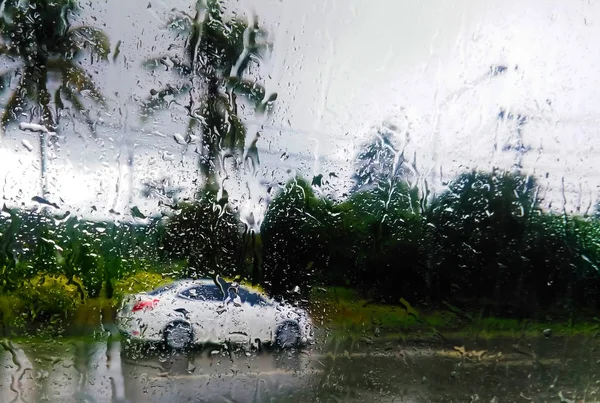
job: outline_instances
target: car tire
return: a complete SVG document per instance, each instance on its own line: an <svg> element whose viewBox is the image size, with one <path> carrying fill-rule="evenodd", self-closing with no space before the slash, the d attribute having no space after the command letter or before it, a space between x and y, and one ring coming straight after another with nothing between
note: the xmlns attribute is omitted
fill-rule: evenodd
<svg viewBox="0 0 600 403"><path fill-rule="evenodd" d="M301 335L300 329L297 323L293 322L286 322L280 326L276 335L276 345L281 348L293 348L298 346L300 341Z"/></svg>
<svg viewBox="0 0 600 403"><path fill-rule="evenodd" d="M192 344L193 340L193 331L191 325L185 322L175 322L170 324L165 328L164 333L164 337L165 345L169 348L173 350L182 350L188 348Z"/></svg>

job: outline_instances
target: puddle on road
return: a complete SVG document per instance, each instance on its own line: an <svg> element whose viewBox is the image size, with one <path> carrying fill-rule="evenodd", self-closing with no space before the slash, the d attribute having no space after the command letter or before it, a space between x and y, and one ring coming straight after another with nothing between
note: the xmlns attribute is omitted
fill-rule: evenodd
<svg viewBox="0 0 600 403"><path fill-rule="evenodd" d="M469 401L496 402L528 400L533 401L595 401L600 385L600 378L596 369L600 362L598 343L594 340L558 340L529 342L509 340L498 343L473 343L469 346L413 347L395 343L363 349L359 344L354 350L330 350L322 346L301 352L246 352L241 349L209 348L184 354L173 354L163 351L153 351L142 354L124 350L120 342L25 344L6 341L0 351L0 402L124 402L269 401L387 401L434 402Z"/></svg>

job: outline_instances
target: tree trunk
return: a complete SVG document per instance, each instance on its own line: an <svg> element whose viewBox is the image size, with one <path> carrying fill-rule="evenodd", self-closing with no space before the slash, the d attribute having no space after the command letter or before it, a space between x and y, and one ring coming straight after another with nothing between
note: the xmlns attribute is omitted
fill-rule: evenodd
<svg viewBox="0 0 600 403"><path fill-rule="evenodd" d="M39 141L40 163L40 188L42 197L46 197L48 192L47 185L47 179L46 175L47 169L47 159L46 155L47 139L47 133L43 132L39 132Z"/></svg>
<svg viewBox="0 0 600 403"><path fill-rule="evenodd" d="M259 250L259 246L256 241L257 236L254 231L251 231L252 247L253 258L252 261L252 284L257 285L262 283L261 262L261 254Z"/></svg>
<svg viewBox="0 0 600 403"><path fill-rule="evenodd" d="M204 185L205 190L213 191L217 192L220 186L217 173L220 169L219 151L220 147L220 131L223 130L224 123L223 118L219 110L220 95L219 90L218 78L213 76L207 79L208 86L204 108L202 128L202 147L199 160L199 169Z"/></svg>
<svg viewBox="0 0 600 403"><path fill-rule="evenodd" d="M40 158L40 176L42 197L46 196L48 192L47 185L47 145L48 135L47 131L55 131L54 119L50 109L50 95L47 89L47 82L48 78L47 73L47 60L40 60L37 67L38 73L38 98L41 110L40 123L48 130L39 134Z"/></svg>

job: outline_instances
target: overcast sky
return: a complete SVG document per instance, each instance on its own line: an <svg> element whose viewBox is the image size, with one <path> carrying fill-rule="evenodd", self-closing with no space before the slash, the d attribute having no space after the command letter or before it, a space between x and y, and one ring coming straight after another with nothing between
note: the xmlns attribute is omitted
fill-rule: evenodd
<svg viewBox="0 0 600 403"><path fill-rule="evenodd" d="M260 182L280 181L297 172L305 175L337 173L326 191L340 196L347 188L357 147L381 125L394 126L398 144L415 163L421 176L438 189L459 172L473 168L489 169L493 166L509 168L519 160L525 171L540 177L546 206L563 209L563 182L568 211L585 210L599 192L600 178L596 172L599 142L600 56L593 46L600 34L600 3L581 0L405 0L237 0L228 3L228 13L246 14L254 9L275 45L272 55L261 63L260 78L268 90L279 94L272 116L265 120L248 115L248 145L260 129L259 149L262 167L254 174L246 173L225 182L239 205L252 210L265 190ZM66 124L49 169L51 199L65 208L89 215L94 205L98 216L106 216L111 208L125 213L134 204L147 214L157 210L156 201L141 200L139 192L144 181L171 177L172 186L191 190L196 179L194 153L173 142L173 134L185 132L186 117L181 107L157 115L153 122L142 127L137 116L137 101L170 80L168 74L151 75L140 67L143 59L163 53L170 44L179 44L163 26L171 8L192 10L192 0L108 0L83 2L82 21L106 29L113 45L122 40L121 55L115 64L90 66L90 70L110 101L110 108L99 115L108 126L101 129L97 140L91 137L82 123ZM26 202L39 193L39 176L35 136L15 129L3 140L0 149L0 178L4 183L1 193L10 204ZM517 116L525 118L517 137ZM133 154L133 171L127 170L127 159ZM515 118L498 119L502 109ZM24 138L33 146L32 152L21 143Z"/></svg>

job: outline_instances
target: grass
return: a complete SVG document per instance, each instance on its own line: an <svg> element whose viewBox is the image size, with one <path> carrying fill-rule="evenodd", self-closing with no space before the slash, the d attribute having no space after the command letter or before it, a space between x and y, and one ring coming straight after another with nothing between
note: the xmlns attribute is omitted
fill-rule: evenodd
<svg viewBox="0 0 600 403"><path fill-rule="evenodd" d="M371 340L430 338L461 339L480 339L541 337L546 329L551 329L553 336L600 336L600 320L590 316L577 319L549 320L536 321L484 316L474 313L462 312L453 306L447 309L421 310L402 298L399 305L387 305L372 303L363 298L355 291L337 287L314 289L311 301L311 311L316 324L322 326L331 337L367 338Z"/></svg>
<svg viewBox="0 0 600 403"><path fill-rule="evenodd" d="M309 309L315 323L323 334L332 339L338 338L356 340L384 340L469 339L485 339L535 337L541 337L546 329L551 329L553 336L596 336L600 334L600 319L589 316L577 319L571 318L539 321L492 317L470 312L462 312L453 306L437 309L423 309L418 306L412 306L408 301L401 299L398 305L387 305L374 303L365 299L356 291L342 287L314 288ZM29 331L25 334L50 335L102 338L104 333L98 332L102 319L102 315L112 315L119 302L119 297L111 299L101 298L89 298L79 305L67 323L63 324L64 332L57 331L52 324L35 328L28 325ZM140 291L169 280L155 276L140 275L131 277L116 284L116 295ZM13 308L19 304L13 296L0 296L0 312L4 312L4 319L15 320Z"/></svg>

